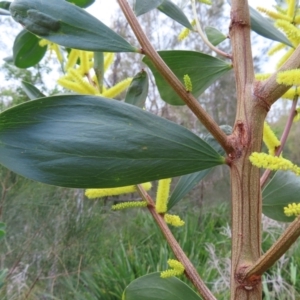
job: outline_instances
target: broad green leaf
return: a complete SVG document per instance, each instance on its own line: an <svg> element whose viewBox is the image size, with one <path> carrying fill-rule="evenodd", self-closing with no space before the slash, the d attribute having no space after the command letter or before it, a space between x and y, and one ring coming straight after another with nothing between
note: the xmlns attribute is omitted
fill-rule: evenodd
<svg viewBox="0 0 300 300"><path fill-rule="evenodd" d="M284 207L291 203L300 203L300 177L289 171L277 171L273 177L269 182L264 189L262 194L263 200L263 213L268 217L275 220L283 222L289 222L293 221L296 217L287 217L284 213Z"/></svg>
<svg viewBox="0 0 300 300"><path fill-rule="evenodd" d="M33 85L32 84L25 81L22 81L22 87L26 94L29 98L31 100L33 100L39 98L45 97L45 95L38 89Z"/></svg>
<svg viewBox="0 0 300 300"><path fill-rule="evenodd" d="M95 0L65 0L72 3L80 7L85 8L89 6L95 2Z"/></svg>
<svg viewBox="0 0 300 300"><path fill-rule="evenodd" d="M184 75L188 74L191 79L193 87L192 93L196 98L208 87L220 77L230 70L232 66L224 61L206 54L199 52L191 51L173 50L171 51L158 51L161 57L175 74L182 83ZM165 80L156 69L148 57L144 57L143 61L151 70L154 76L161 98L166 102L173 105L186 105L177 94Z"/></svg>
<svg viewBox="0 0 300 300"><path fill-rule="evenodd" d="M163 1L164 0L150 0L152 1L146 0L136 0L134 6L134 11L137 17L148 12L160 5Z"/></svg>
<svg viewBox="0 0 300 300"><path fill-rule="evenodd" d="M149 85L147 72L143 70L137 74L133 79L127 91L125 99L125 102L139 107L142 108L145 106L145 102L148 94L148 89Z"/></svg>
<svg viewBox="0 0 300 300"><path fill-rule="evenodd" d="M122 296L122 300L201 300L200 296L195 293L189 286L182 281L175 277L165 278L164 279L160 277L160 272L155 272L138 278L129 284L126 288Z"/></svg>
<svg viewBox="0 0 300 300"><path fill-rule="evenodd" d="M63 0L15 0L10 7L10 11L13 18L24 26L29 31L37 35L45 38L53 42L66 47L90 51L123 52L137 52L136 48L132 46L125 40L97 19L79 7Z"/></svg>
<svg viewBox="0 0 300 300"><path fill-rule="evenodd" d="M156 8L159 10L163 13L170 17L172 19L189 29L193 30L193 28L189 21L185 15L180 8L171 1L169 0L163 0L162 3Z"/></svg>
<svg viewBox="0 0 300 300"><path fill-rule="evenodd" d="M224 41L224 40L228 38L222 33L220 31L213 27L208 26L204 28L206 29L205 30L208 40L215 46L219 44Z"/></svg>
<svg viewBox="0 0 300 300"><path fill-rule="evenodd" d="M47 47L41 47L39 44L40 39L37 36L26 30L22 30L17 36L14 42L13 49L13 56L14 64L19 68L28 68L33 66L40 62L40 61L44 56L47 50Z"/></svg>
<svg viewBox="0 0 300 300"><path fill-rule="evenodd" d="M170 196L168 203L168 211L175 205L186 195L209 173L213 168L208 169L194 173L181 176ZM207 134L207 135L204 139L211 147L221 155L225 154L224 150L219 143L215 140L211 134ZM221 125L220 128L229 136L232 132L232 127L228 125Z"/></svg>
<svg viewBox="0 0 300 300"><path fill-rule="evenodd" d="M0 163L15 172L34 180L54 185L81 188L104 188L128 185L165 178L174 177L210 168L224 163L224 158L199 137L183 127L131 105L121 102L94 96L72 95L58 95L30 101L7 110L0 114Z"/></svg>
<svg viewBox="0 0 300 300"><path fill-rule="evenodd" d="M264 17L252 7L250 7L251 27L251 29L257 33L258 34L264 37L287 45L291 47L294 47L291 43L283 33L276 28L274 26L273 22L268 19Z"/></svg>

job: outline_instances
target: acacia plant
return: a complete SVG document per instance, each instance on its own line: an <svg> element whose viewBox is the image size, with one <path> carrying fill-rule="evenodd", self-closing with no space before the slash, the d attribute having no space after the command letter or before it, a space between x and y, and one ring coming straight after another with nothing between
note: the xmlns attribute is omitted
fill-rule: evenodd
<svg viewBox="0 0 300 300"><path fill-rule="evenodd" d="M232 48L231 53L225 53L217 45L228 37L212 27L202 31L196 6L209 4L209 0L191 1L190 7L194 20L190 22L181 10L171 0L136 0L133 8L124 0L117 1L137 39L131 44L84 10L93 0L16 0L11 3L7 1L0 2L1 14L8 14L25 27L16 38L13 48L13 62L17 67L26 68L37 64L48 49L55 52L65 74L57 82L71 92L46 98L36 87L24 82L24 89L32 100L0 113L0 162L13 171L34 180L57 186L87 189L86 194L89 198L135 191L140 194L141 200L122 204L114 208L146 207L164 235L173 252L168 263L172 269L157 273L149 274L134 281L124 290L124 300L149 299L216 299L174 238L167 224L179 226L185 224L179 217L166 213L181 199L213 168L223 164L228 166L231 176L232 226L231 299L262 299L262 275L287 251L300 235L300 202L298 198L300 187L300 169L281 154L294 119L297 119L298 86L300 82L300 29L300 15L297 1L289 0L272 11L262 8L258 9L276 22L272 21L248 6L248 0L232 0L228 35ZM185 128L148 112L144 108L148 90L148 75L144 69L133 77L108 88L103 78L115 52L131 52L143 57L143 62L150 68L162 99L170 105L187 105L210 133L206 138L201 138ZM172 50L156 51L147 38L138 20L138 16L156 8L185 27L179 38L184 38L191 32L214 52L215 56L190 50L178 51ZM230 133L226 127L219 126L203 108L197 98L216 80L231 70L236 74L236 118ZM254 74L250 35L251 30L276 42L269 54L282 51L283 55L274 74ZM272 105L281 97L292 100L292 108L280 141L265 120ZM291 223L272 247L263 254L261 248L261 225L262 213L274 219ZM156 202L147 193L153 180L159 180ZM199 295L174 276L184 274L194 285ZM182 176L170 197L169 192L171 177ZM111 100L128 87L125 101ZM263 140L269 153L261 152ZM267 169L260 178L260 168Z"/></svg>

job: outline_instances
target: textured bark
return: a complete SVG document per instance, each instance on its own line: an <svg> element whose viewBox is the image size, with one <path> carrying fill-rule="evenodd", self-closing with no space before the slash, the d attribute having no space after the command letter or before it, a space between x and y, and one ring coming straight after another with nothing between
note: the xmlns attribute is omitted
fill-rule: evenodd
<svg viewBox="0 0 300 300"><path fill-rule="evenodd" d="M230 34L232 45L233 62L236 80L237 98L237 109L236 120L232 136L230 137L234 150L228 157L228 161L231 172L232 206L232 255L231 290L231 299L240 300L246 299L257 300L262 299L262 291L261 278L258 276L254 276L245 281L243 275L247 267L251 266L254 262L258 260L261 254L261 194L259 170L250 163L249 156L254 152L261 152L263 124L268 108L263 101L254 97L253 89L254 75L250 36L250 22L248 4L246 0L233 0L232 4Z"/></svg>

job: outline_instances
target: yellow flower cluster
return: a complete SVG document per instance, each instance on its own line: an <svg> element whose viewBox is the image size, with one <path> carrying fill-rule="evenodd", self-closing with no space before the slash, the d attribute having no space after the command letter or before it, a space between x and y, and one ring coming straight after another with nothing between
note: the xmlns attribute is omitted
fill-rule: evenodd
<svg viewBox="0 0 300 300"><path fill-rule="evenodd" d="M280 142L270 127L265 121L264 123L263 136L263 140L269 151L269 154L274 156L276 148L280 146L281 143Z"/></svg>
<svg viewBox="0 0 300 300"><path fill-rule="evenodd" d="M255 79L261 81L268 79L272 74L270 73L258 73L256 74L255 75Z"/></svg>
<svg viewBox="0 0 300 300"><path fill-rule="evenodd" d="M277 81L279 84L283 84L288 86L291 85L300 85L300 69L293 69L291 70L283 71L278 73L277 77Z"/></svg>
<svg viewBox="0 0 300 300"><path fill-rule="evenodd" d="M86 197L90 198L88 199L99 198L109 196L114 196L124 194L133 193L137 191L136 185L130 185L132 186L128 186L113 188L93 189L87 189L85 192ZM151 189L152 185L150 182L146 182L148 183L143 183L141 184L143 188L147 191Z"/></svg>
<svg viewBox="0 0 300 300"><path fill-rule="evenodd" d="M185 74L183 78L186 91L188 92L192 92L192 83L191 79L188 74Z"/></svg>
<svg viewBox="0 0 300 300"><path fill-rule="evenodd" d="M181 41L185 39L189 36L191 30L187 28L184 28L180 33L178 37L178 40ZM192 20L191 25L194 26L196 22L194 21L196 20Z"/></svg>
<svg viewBox="0 0 300 300"><path fill-rule="evenodd" d="M293 100L295 96L300 96L300 94L297 87L289 89L286 93L282 95L282 98L285 99Z"/></svg>
<svg viewBox="0 0 300 300"><path fill-rule="evenodd" d="M250 155L249 159L253 165L260 168L264 168L272 170L289 170L293 172L297 175L299 176L300 174L300 168L294 164L290 161L281 157L274 156L263 153L262 153L255 152Z"/></svg>
<svg viewBox="0 0 300 300"><path fill-rule="evenodd" d="M113 98L122 93L130 84L133 78L128 78L118 83L112 87L108 88L99 85L98 79L94 73L93 67L94 61L94 53L75 49L72 49L68 55L68 59L65 65L66 74L58 79L58 83L65 88L78 93L85 94L97 95L109 98ZM109 67L113 61L114 55L113 53L106 53L104 57L104 73ZM80 64L77 68L77 62L80 61ZM92 77L91 73L94 74Z"/></svg>
<svg viewBox="0 0 300 300"><path fill-rule="evenodd" d="M45 39L41 39L39 42L39 46L43 47L48 46L48 49L50 50L50 54L52 51L56 53L57 58L61 64L63 61L63 57L59 47L59 45Z"/></svg>
<svg viewBox="0 0 300 300"><path fill-rule="evenodd" d="M112 210L121 210L129 208L148 207L147 206L147 202L145 201L129 201L127 202L119 203L115 205L112 206Z"/></svg>
<svg viewBox="0 0 300 300"><path fill-rule="evenodd" d="M175 215L165 214L164 217L164 219L166 223L176 227L178 227L182 226L186 223L182 220L181 220L179 216Z"/></svg>
<svg viewBox="0 0 300 300"><path fill-rule="evenodd" d="M286 207L284 207L284 214L287 216L299 216L300 214L300 203L293 203L291 204L290 204Z"/></svg>
<svg viewBox="0 0 300 300"><path fill-rule="evenodd" d="M300 43L300 30L298 27L300 24L300 11L297 4L296 0L286 0L287 8L282 8L279 6L274 6L276 11L267 9L262 7L258 7L257 9L271 18L275 21L275 26L285 34L287 38L290 42L292 46L290 49L288 46L282 43L277 44L269 50L268 55L272 55L276 53L281 50L286 50L285 52L279 60L277 64L277 70L288 60ZM280 73L277 79L278 83L288 85L299 85L300 83L299 74L295 74L299 71L297 70L288 70L286 74ZM293 99L295 95L294 89L290 90L282 96L282 98L289 99ZM266 78L263 78L258 76L257 80L262 80Z"/></svg>
<svg viewBox="0 0 300 300"><path fill-rule="evenodd" d="M156 198L156 205L155 207L157 212L160 213L165 213L167 210L167 206L170 190L171 178L167 178L169 179L163 179L159 180L158 185L157 193Z"/></svg>
<svg viewBox="0 0 300 300"><path fill-rule="evenodd" d="M168 261L168 265L172 268L161 272L160 277L162 278L166 278L176 276L178 276L184 273L185 268L184 267L179 261L173 259L169 259Z"/></svg>

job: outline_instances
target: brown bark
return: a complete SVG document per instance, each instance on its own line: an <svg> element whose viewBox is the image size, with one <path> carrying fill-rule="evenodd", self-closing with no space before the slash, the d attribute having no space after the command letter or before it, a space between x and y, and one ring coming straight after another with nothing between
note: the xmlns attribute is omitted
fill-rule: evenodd
<svg viewBox="0 0 300 300"><path fill-rule="evenodd" d="M254 75L250 36L250 21L248 4L246 0L232 0L230 35L232 44L233 56L233 62L236 80L237 98L237 109L236 120L233 133L230 138L235 150L227 156L231 172L232 210L232 244L231 299L240 300L257 300L262 299L262 289L260 277L254 276L245 281L243 275L246 268L252 265L261 256L261 193L259 175L259 169L253 166L248 159L252 152L261 152L263 124L268 108L263 102L253 96L253 90Z"/></svg>

